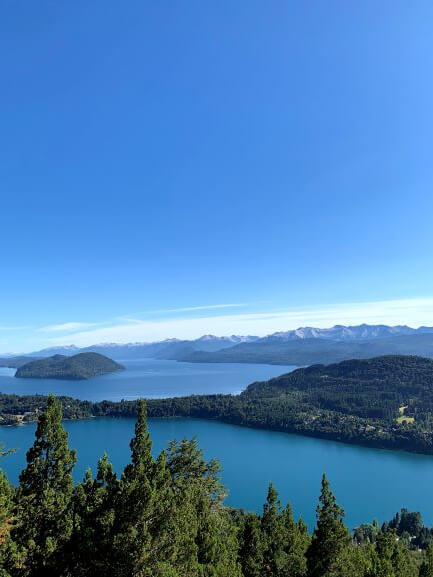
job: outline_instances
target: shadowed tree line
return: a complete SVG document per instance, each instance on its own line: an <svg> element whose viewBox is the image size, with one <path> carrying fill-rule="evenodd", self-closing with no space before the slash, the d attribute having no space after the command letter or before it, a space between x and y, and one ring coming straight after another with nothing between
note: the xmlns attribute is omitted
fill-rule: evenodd
<svg viewBox="0 0 433 577"><path fill-rule="evenodd" d="M4 474L0 473L0 577L250 577L433 577L433 553L430 530L424 528L419 515L404 510L380 528L375 524L359 526L352 537L344 524L343 514L324 475L317 510L317 524L311 536L302 519L295 520L290 505L281 506L276 489L270 484L261 516L224 506L224 491L219 478L220 465L214 460L206 462L195 440L172 441L155 459L151 451L152 445L147 426L146 403L140 400L134 436L130 443L131 460L118 478L105 453L99 461L95 478L88 470L82 482L74 485L72 475L77 456L68 446L67 434L62 425L62 405L51 396L45 410L40 414L34 443L27 453L27 466L21 473L18 487L11 486Z"/></svg>

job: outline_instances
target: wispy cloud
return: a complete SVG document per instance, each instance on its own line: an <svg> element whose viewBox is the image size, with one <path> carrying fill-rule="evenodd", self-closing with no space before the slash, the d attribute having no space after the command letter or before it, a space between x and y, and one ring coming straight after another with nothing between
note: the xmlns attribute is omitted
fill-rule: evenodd
<svg viewBox="0 0 433 577"><path fill-rule="evenodd" d="M85 322L87 330L81 330L49 339L51 344L74 344L84 346L107 341L121 342L161 340L168 337L187 338L196 338L205 333L213 333L218 335L247 334L265 335L276 331L293 329L305 325L327 327L336 324L359 324L365 322L371 324L406 324L416 327L422 325L433 325L433 298L407 299L337 304L306 307L289 308L284 310L225 314L213 315L209 314L191 317L170 317L139 319L128 319L113 325L90 327Z"/></svg>
<svg viewBox="0 0 433 577"><path fill-rule="evenodd" d="M221 304L203 305L176 308L156 309L149 310L133 313L119 317L118 320L131 321L129 322L138 323L142 322L143 319L135 318L139 316L165 314L172 314L188 312L194 312L218 310L246 307L249 303L225 303Z"/></svg>
<svg viewBox="0 0 433 577"><path fill-rule="evenodd" d="M38 332L64 332L79 331L94 327L99 325L97 323L75 322L65 322L67 323L56 324L44 326L37 329Z"/></svg>
<svg viewBox="0 0 433 577"><path fill-rule="evenodd" d="M33 327L26 325L0 325L0 331L7 331L7 332L11 331L15 331L28 330L33 328Z"/></svg>

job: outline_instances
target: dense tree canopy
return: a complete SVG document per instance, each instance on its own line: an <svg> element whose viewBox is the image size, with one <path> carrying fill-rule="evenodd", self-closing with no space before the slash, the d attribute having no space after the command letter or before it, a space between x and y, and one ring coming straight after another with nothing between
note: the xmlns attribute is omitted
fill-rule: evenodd
<svg viewBox="0 0 433 577"><path fill-rule="evenodd" d="M174 441L155 458L147 426L145 401L139 401L137 423L131 445L131 461L118 478L105 453L99 460L95 479L88 470L83 480L74 486L71 473L75 462L75 453L69 449L67 435L62 425L61 404L51 396L45 410L40 414L34 444L27 453L27 465L21 475L18 487L12 487L4 475L0 473L0 577L88 577L315 577L429 577L433 575L433 532L423 526L420 514L403 510L381 528L376 523L361 525L351 537L344 523L343 513L324 475L317 511L317 523L311 537L302 519L295 520L289 503L283 509L276 488L270 483L261 516L224 506L225 491L219 479L219 464L215 461L206 462L195 440Z"/></svg>

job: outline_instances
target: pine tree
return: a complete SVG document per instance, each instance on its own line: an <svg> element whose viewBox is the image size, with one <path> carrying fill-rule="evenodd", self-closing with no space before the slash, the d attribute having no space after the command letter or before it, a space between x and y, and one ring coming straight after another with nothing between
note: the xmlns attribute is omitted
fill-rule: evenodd
<svg viewBox="0 0 433 577"><path fill-rule="evenodd" d="M263 553L264 573L267 574L278 576L284 560L283 543L283 535L281 529L280 517L281 511L281 505L278 499L278 493L271 482L268 487L268 491L266 501L263 508L263 514L261 520L261 527L262 531L264 548Z"/></svg>
<svg viewBox="0 0 433 577"><path fill-rule="evenodd" d="M153 517L153 480L155 463L151 452L152 444L147 426L146 404L144 400L139 400L138 414L135 432L130 444L131 452L131 463L125 467L120 483L119 492L115 503L116 514L113 544L113 556L115 563L111 573L113 577L136 576L146 576L151 574L147 572L150 565L151 545L151 524L158 521Z"/></svg>
<svg viewBox="0 0 433 577"><path fill-rule="evenodd" d="M420 568L419 575L419 577L433 577L433 544L430 544L427 549L425 558Z"/></svg>
<svg viewBox="0 0 433 577"><path fill-rule="evenodd" d="M61 575L64 565L64 551L72 532L71 498L73 489L72 470L76 460L75 453L69 449L67 434L61 423L62 412L60 403L50 396L45 410L39 418L34 444L27 454L27 466L20 476L20 483L17 494L17 514L20 521L11 533L19 545L27 549L27 560L21 574L48 577Z"/></svg>
<svg viewBox="0 0 433 577"><path fill-rule="evenodd" d="M384 527L377 536L375 546L372 550L371 555L371 567L365 573L367 577L415 577L419 574L414 562L410 555L408 550L399 540L396 530L390 528L394 524L389 524Z"/></svg>
<svg viewBox="0 0 433 577"><path fill-rule="evenodd" d="M152 514L153 520L149 527L151 542L150 546L151 552L148 562L149 568L153 577L161 577L177 575L175 568L180 536L178 532L176 512L172 487L172 482L165 451L162 451L155 462L153 477L153 491Z"/></svg>
<svg viewBox="0 0 433 577"><path fill-rule="evenodd" d="M367 577L397 577L395 574L392 559L396 538L395 531L391 530L387 527L384 527L382 531L377 535L375 547L372 553L372 559L371 570L368 572Z"/></svg>
<svg viewBox="0 0 433 577"><path fill-rule="evenodd" d="M114 500L118 490L118 481L106 454L98 461L97 478L93 480L90 469L86 472L83 482L75 487L73 498L73 531L70 546L70 570L74 577L89 575L93 577L103 577L110 573L110 559L112 548L112 532L114 521Z"/></svg>
<svg viewBox="0 0 433 577"><path fill-rule="evenodd" d="M263 544L261 526L259 518L254 514L247 514L244 520L239 554L242 570L243 577L261 577L263 568Z"/></svg>
<svg viewBox="0 0 433 577"><path fill-rule="evenodd" d="M198 529L196 542L198 547L197 557L200 567L200 574L207 577L236 577L241 575L238 560L238 552L237 531L227 511L222 507L220 503L213 503L205 497L201 497L196 508L197 513Z"/></svg>
<svg viewBox="0 0 433 577"><path fill-rule="evenodd" d="M25 552L17 546L11 537L11 532L16 521L14 510L14 490L3 472L0 469L0 577L8 577L21 566L25 557Z"/></svg>
<svg viewBox="0 0 433 577"><path fill-rule="evenodd" d="M280 572L283 577L303 577L306 573L306 560L305 555L310 542L307 527L301 518L297 524L293 517L293 512L289 503L281 514L280 526L283 554L283 558Z"/></svg>
<svg viewBox="0 0 433 577"><path fill-rule="evenodd" d="M418 577L418 571L416 566L409 554L408 548L404 546L396 539L394 543L394 548L392 556L392 562L394 573L396 577Z"/></svg>
<svg viewBox="0 0 433 577"><path fill-rule="evenodd" d="M184 439L180 444L175 441L170 444L168 450L168 463L173 482L173 489L178 511L179 526L184 527L186 531L179 545L178 560L189 566L188 576L236 577L241 570L237 560L238 547L235 526L221 504L224 495L224 491L218 476L220 465L215 459L207 463L203 458L203 452L199 449L195 439L189 441ZM186 528L180 511L191 520Z"/></svg>
<svg viewBox="0 0 433 577"><path fill-rule="evenodd" d="M1 558L1 553L5 548L10 538L10 532L13 519L13 501L14 491L8 480L1 469L0 471L0 560Z"/></svg>
<svg viewBox="0 0 433 577"><path fill-rule="evenodd" d="M313 534L311 543L307 551L307 565L309 577L336 577L345 574L345 560L350 542L350 538L343 522L343 511L337 504L335 498L330 489L328 481L325 475L323 475L321 493L317 510L317 524Z"/></svg>

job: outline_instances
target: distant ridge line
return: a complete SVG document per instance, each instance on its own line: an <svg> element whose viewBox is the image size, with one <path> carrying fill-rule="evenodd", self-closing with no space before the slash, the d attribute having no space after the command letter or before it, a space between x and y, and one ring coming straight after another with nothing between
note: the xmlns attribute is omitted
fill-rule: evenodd
<svg viewBox="0 0 433 577"><path fill-rule="evenodd" d="M252 335L240 335L220 336L205 334L196 339L189 339L169 338L158 341L140 341L124 343L108 342L103 342L84 347L79 347L73 344L46 348L30 353L29 356L64 351L77 351L90 350L98 347L109 348L128 348L149 347L157 345L180 343L225 343L233 345L243 342L266 342L270 340L281 341L312 339L344 340L362 340L386 338L396 336L416 334L433 334L433 327L423 326L413 328L406 325L397 325L393 326L381 324L377 325L371 325L365 323L358 325L337 325L327 328L312 327L308 326L272 333L263 337Z"/></svg>

